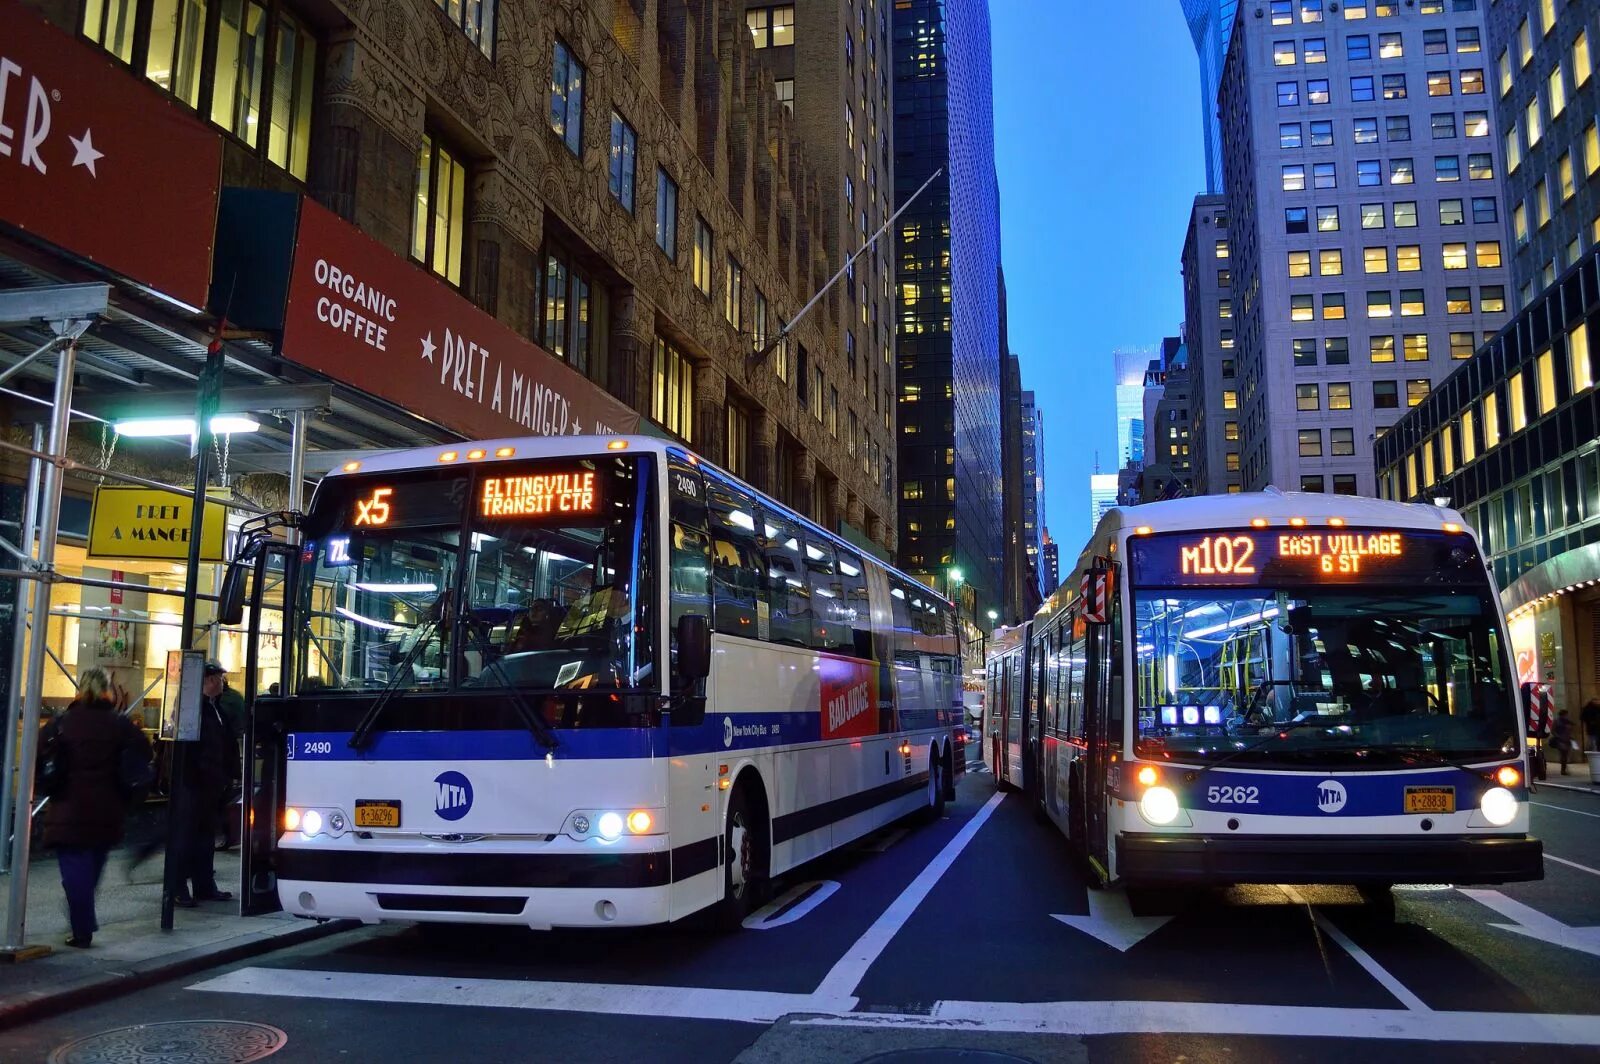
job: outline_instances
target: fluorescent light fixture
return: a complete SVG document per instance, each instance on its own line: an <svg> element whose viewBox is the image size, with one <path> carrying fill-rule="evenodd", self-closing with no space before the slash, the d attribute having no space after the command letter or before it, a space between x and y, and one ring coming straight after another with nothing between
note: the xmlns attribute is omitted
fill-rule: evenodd
<svg viewBox="0 0 1600 1064"><path fill-rule="evenodd" d="M149 418L133 418L115 422L113 427L118 434L131 438L147 438L169 436L194 436L197 423L193 417L153 417ZM255 432L261 427L260 422L246 415L236 414L220 414L213 417L210 424L214 434L230 434Z"/></svg>
<svg viewBox="0 0 1600 1064"><path fill-rule="evenodd" d="M352 582L349 586L355 590L376 593L420 593L437 591L437 586L432 583L398 583Z"/></svg>
<svg viewBox="0 0 1600 1064"><path fill-rule="evenodd" d="M350 610L342 606L335 606L334 610L338 614L363 625L381 630L390 631L401 630L402 626L370 618Z"/></svg>
<svg viewBox="0 0 1600 1064"><path fill-rule="evenodd" d="M1182 633L1185 639L1199 638L1227 630L1241 627L1277 616L1279 612L1275 606L1258 613L1235 619L1227 623L1210 626L1188 632Z"/></svg>

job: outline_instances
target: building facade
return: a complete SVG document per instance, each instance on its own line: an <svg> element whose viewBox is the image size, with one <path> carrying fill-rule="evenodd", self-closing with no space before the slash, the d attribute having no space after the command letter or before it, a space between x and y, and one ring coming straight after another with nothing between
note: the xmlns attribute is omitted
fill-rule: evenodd
<svg viewBox="0 0 1600 1064"><path fill-rule="evenodd" d="M1186 348L1180 345L1160 373L1160 387L1153 395L1147 392L1146 455L1140 481L1139 500L1145 502L1185 496L1194 493L1192 414L1193 390L1192 375Z"/></svg>
<svg viewBox="0 0 1600 1064"><path fill-rule="evenodd" d="M1051 539L1047 530L1045 530L1042 550L1043 570L1047 599L1060 585L1059 552L1059 545Z"/></svg>
<svg viewBox="0 0 1600 1064"><path fill-rule="evenodd" d="M1462 511L1476 531L1502 589L1521 680L1553 683L1558 707L1575 711L1600 691L1600 666L1593 651L1600 634L1600 396L1593 386L1600 369L1600 247L1600 142L1596 135L1597 94L1591 46L1600 30L1600 14L1593 5L1503 0L1489 10L1487 52L1494 57L1495 89L1501 114L1507 202L1511 204L1512 278L1521 308L1506 327L1379 440L1375 459L1379 486L1386 497L1422 501L1444 499Z"/></svg>
<svg viewBox="0 0 1600 1064"><path fill-rule="evenodd" d="M1218 92L1239 0L1181 0L1181 4L1196 50L1199 67L1200 95L1207 194L1220 194L1224 186L1224 177L1220 124L1218 116Z"/></svg>
<svg viewBox="0 0 1600 1064"><path fill-rule="evenodd" d="M1241 482L1246 491L1266 487L1372 495L1371 442L1506 320L1505 211L1480 0L1358 0L1334 5L1318 0L1248 0L1240 5L1220 91L1238 375Z"/></svg>
<svg viewBox="0 0 1600 1064"><path fill-rule="evenodd" d="M998 201L994 164L988 11L984 0L905 0L892 11L896 113L894 134L896 206L904 205L931 176L934 180L897 222L899 487L899 564L940 590L948 590L950 569L962 571L972 617L1007 608L1008 569L1002 506L1002 373L1006 352L1002 346Z"/></svg>
<svg viewBox="0 0 1600 1064"><path fill-rule="evenodd" d="M1158 355L1155 346L1119 349L1113 352L1116 426L1117 436L1117 465L1118 469L1130 467L1142 468L1144 460L1144 401L1147 372L1151 362Z"/></svg>
<svg viewBox="0 0 1600 1064"><path fill-rule="evenodd" d="M1119 477L1118 473L1093 473L1090 478L1091 532L1108 510L1118 505Z"/></svg>
<svg viewBox="0 0 1600 1064"><path fill-rule="evenodd" d="M1225 197L1210 194L1196 197L1191 212L1181 259L1185 313L1184 334L1189 376L1192 490L1196 494L1235 492L1241 490L1239 403L1234 331L1234 304Z"/></svg>
<svg viewBox="0 0 1600 1064"><path fill-rule="evenodd" d="M1021 483L1023 540L1031 583L1043 590L1045 586L1042 567L1043 532L1045 519L1044 472L1043 466L1044 446L1043 416L1034 391L1024 390L1021 394L1022 479Z"/></svg>

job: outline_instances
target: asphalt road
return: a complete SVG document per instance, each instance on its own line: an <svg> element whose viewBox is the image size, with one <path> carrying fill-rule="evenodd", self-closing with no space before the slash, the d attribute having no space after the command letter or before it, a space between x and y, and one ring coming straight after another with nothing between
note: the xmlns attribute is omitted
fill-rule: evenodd
<svg viewBox="0 0 1600 1064"><path fill-rule="evenodd" d="M1600 798L1545 788L1534 797L1533 823L1549 854L1545 881L1470 892L1445 886L1399 891L1393 925L1342 888L1250 888L1140 900L1135 909L1121 892L1089 892L1067 859L1063 840L981 773L962 780L959 799L939 823L896 827L804 870L765 927L727 936L695 928L587 933L366 928L11 1031L0 1039L0 1060L38 1061L72 1040L128 1025L179 1020L230 1020L269 1025L287 1036L271 1060L713 1061L1190 1060L1536 1061L1600 1059L1600 929L1580 930L1600 919Z"/></svg>

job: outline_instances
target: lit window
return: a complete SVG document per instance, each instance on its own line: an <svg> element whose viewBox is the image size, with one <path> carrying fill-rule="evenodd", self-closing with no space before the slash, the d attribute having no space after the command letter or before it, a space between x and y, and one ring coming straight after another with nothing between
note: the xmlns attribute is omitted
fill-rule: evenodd
<svg viewBox="0 0 1600 1064"><path fill-rule="evenodd" d="M1486 111L1468 111L1463 114L1464 135L1469 138L1487 137L1489 130L1488 115Z"/></svg>
<svg viewBox="0 0 1600 1064"><path fill-rule="evenodd" d="M657 336L655 343L653 369L652 418L664 428L686 440L693 440L692 428L695 387L694 366L678 348Z"/></svg>
<svg viewBox="0 0 1600 1064"><path fill-rule="evenodd" d="M1387 247L1367 247L1363 249L1364 272L1368 274L1378 274L1387 273L1389 268Z"/></svg>
<svg viewBox="0 0 1600 1064"><path fill-rule="evenodd" d="M1287 66L1294 65L1297 61L1296 43L1291 40L1273 42L1273 56L1274 64L1278 66Z"/></svg>
<svg viewBox="0 0 1600 1064"><path fill-rule="evenodd" d="M1471 287L1466 286L1454 286L1446 288L1446 308L1447 314L1455 315L1468 314L1472 313Z"/></svg>
<svg viewBox="0 0 1600 1064"><path fill-rule="evenodd" d="M1442 254L1443 266L1445 270L1465 270L1468 266L1468 252L1466 243L1447 243L1442 245Z"/></svg>
<svg viewBox="0 0 1600 1064"><path fill-rule="evenodd" d="M1517 128L1514 123L1511 129L1507 130L1504 139L1508 173L1514 173L1521 164L1521 154L1520 141Z"/></svg>
<svg viewBox="0 0 1600 1064"><path fill-rule="evenodd" d="M1412 316L1421 316L1426 313L1424 292L1420 289L1400 290L1401 317Z"/></svg>
<svg viewBox="0 0 1600 1064"><path fill-rule="evenodd" d="M1395 267L1397 272L1417 272L1421 270L1421 252L1420 245L1398 245L1395 250Z"/></svg>
<svg viewBox="0 0 1600 1064"><path fill-rule="evenodd" d="M1292 25L1294 21L1291 0L1270 0L1270 10L1271 24L1275 26L1280 25Z"/></svg>
<svg viewBox="0 0 1600 1064"><path fill-rule="evenodd" d="M1470 407L1462 411L1460 422L1461 460L1463 465L1474 461L1476 457L1476 441L1474 435L1474 426L1475 420L1473 411Z"/></svg>
<svg viewBox="0 0 1600 1064"><path fill-rule="evenodd" d="M1541 120L1538 99L1536 95L1529 100L1524 112L1524 122L1527 138L1527 143L1530 150L1539 142L1542 136Z"/></svg>
<svg viewBox="0 0 1600 1064"><path fill-rule="evenodd" d="M1291 295L1290 299L1291 307L1291 321L1308 321L1314 318L1313 296L1308 295Z"/></svg>
<svg viewBox="0 0 1600 1064"><path fill-rule="evenodd" d="M658 167L657 182L655 237L658 246L670 260L676 261L677 233L677 211L678 185L663 168Z"/></svg>
<svg viewBox="0 0 1600 1064"><path fill-rule="evenodd" d="M1526 205L1525 203L1518 203L1513 210L1513 233L1516 243L1520 246L1527 243L1529 239L1529 234Z"/></svg>
<svg viewBox="0 0 1600 1064"><path fill-rule="evenodd" d="M1573 83L1575 87L1580 87L1587 82L1592 73L1592 61L1587 38L1586 29L1580 29L1572 46Z"/></svg>
<svg viewBox="0 0 1600 1064"><path fill-rule="evenodd" d="M411 252L412 257L454 285L461 285L465 228L466 170L459 157L432 135L424 133L415 176L415 200Z"/></svg>
<svg viewBox="0 0 1600 1064"><path fill-rule="evenodd" d="M1324 249L1319 252L1319 275L1324 276L1337 276L1342 274L1342 251L1338 249Z"/></svg>
<svg viewBox="0 0 1600 1064"><path fill-rule="evenodd" d="M1416 407L1426 398L1431 386L1428 379L1408 379L1407 384L1407 407Z"/></svg>
<svg viewBox="0 0 1600 1064"><path fill-rule="evenodd" d="M1574 172L1570 152L1564 152L1557 161L1557 174L1560 187L1560 194L1563 202L1572 198L1575 192Z"/></svg>
<svg viewBox="0 0 1600 1064"><path fill-rule="evenodd" d="M1483 69L1466 69L1459 72L1459 90L1462 95L1482 94L1485 90Z"/></svg>
<svg viewBox="0 0 1600 1064"><path fill-rule="evenodd" d="M1339 208L1335 205L1330 206L1320 206L1316 207L1317 231L1322 232L1331 232L1340 230Z"/></svg>
<svg viewBox="0 0 1600 1064"><path fill-rule="evenodd" d="M1591 357L1587 337L1587 323L1580 320L1568 335L1567 348L1572 392L1576 394L1593 386L1594 380Z"/></svg>
<svg viewBox="0 0 1600 1064"><path fill-rule="evenodd" d="M712 278L713 233L704 218L697 214L692 259L692 277L695 287L704 295L710 296Z"/></svg>
<svg viewBox="0 0 1600 1064"><path fill-rule="evenodd" d="M1344 16L1346 20L1366 19L1368 12L1368 0L1346 0L1344 7Z"/></svg>
<svg viewBox="0 0 1600 1064"><path fill-rule="evenodd" d="M1378 335L1369 337L1369 358L1372 363L1391 363L1395 361L1395 340L1394 336Z"/></svg>
<svg viewBox="0 0 1600 1064"><path fill-rule="evenodd" d="M1322 316L1324 320L1342 320L1346 317L1345 308L1345 297L1343 293L1325 293L1323 297L1323 309Z"/></svg>
<svg viewBox="0 0 1600 1064"><path fill-rule="evenodd" d="M1298 434L1298 456L1303 457L1320 457L1322 453L1322 438L1320 429L1299 429ZM1315 385L1311 385L1313 396L1315 400ZM1299 409L1318 409L1313 406L1308 408L1303 406Z"/></svg>
<svg viewBox="0 0 1600 1064"><path fill-rule="evenodd" d="M1392 316L1392 294L1387 291L1368 291L1367 296L1367 318L1387 318Z"/></svg>
<svg viewBox="0 0 1600 1064"><path fill-rule="evenodd" d="M1481 51L1481 40L1479 27L1474 26L1456 28L1456 52L1464 54L1471 53L1477 53Z"/></svg>
<svg viewBox="0 0 1600 1064"><path fill-rule="evenodd" d="M1432 97L1451 95L1452 89L1451 75L1449 71L1435 71L1427 73L1428 95Z"/></svg>
<svg viewBox="0 0 1600 1064"><path fill-rule="evenodd" d="M1402 58L1404 53L1401 33L1396 32L1391 33L1383 33L1379 35L1379 59L1385 59Z"/></svg>
<svg viewBox="0 0 1600 1064"><path fill-rule="evenodd" d="M1497 445L1500 439L1500 425L1498 413L1498 397L1496 392L1490 391L1483 398L1481 406L1482 414L1482 426L1485 452Z"/></svg>
<svg viewBox="0 0 1600 1064"><path fill-rule="evenodd" d="M1518 26L1517 34L1518 54L1521 66L1526 67L1531 61L1533 53L1532 34L1528 20L1524 18Z"/></svg>
<svg viewBox="0 0 1600 1064"><path fill-rule="evenodd" d="M1439 201L1439 223L1446 226L1464 224L1464 208L1462 199L1445 199Z"/></svg>
<svg viewBox="0 0 1600 1064"><path fill-rule="evenodd" d="M613 110L611 118L611 137L609 167L609 186L611 194L630 213L634 211L635 189L635 168L637 152L637 135L632 126L623 119L621 115Z"/></svg>
<svg viewBox="0 0 1600 1064"><path fill-rule="evenodd" d="M1227 239L1220 239L1215 241L1214 253L1216 258L1220 260L1225 260L1229 258L1229 248Z"/></svg>
<svg viewBox="0 0 1600 1064"><path fill-rule="evenodd" d="M1559 62L1551 72L1547 80L1549 111L1552 121L1564 111L1566 101L1564 83L1561 67Z"/></svg>
<svg viewBox="0 0 1600 1064"><path fill-rule="evenodd" d="M1583 152L1585 175L1591 178L1600 168L1600 132L1597 128L1595 121L1591 121L1583 132Z"/></svg>
<svg viewBox="0 0 1600 1064"><path fill-rule="evenodd" d="M1554 410L1557 400L1557 393L1553 350L1546 350L1536 357L1536 370L1538 397L1538 408L1541 415L1547 414Z"/></svg>
<svg viewBox="0 0 1600 1064"><path fill-rule="evenodd" d="M1526 399L1523 382L1523 373L1519 371L1511 375L1508 384L1508 403L1510 419L1510 431L1514 433L1522 431L1527 425Z"/></svg>
<svg viewBox="0 0 1600 1064"><path fill-rule="evenodd" d="M1480 310L1484 312L1505 312L1505 294L1503 285L1486 285L1479 288L1479 300Z"/></svg>
<svg viewBox="0 0 1600 1064"><path fill-rule="evenodd" d="M1301 0L1301 22L1306 23L1319 23L1323 21L1323 0Z"/></svg>
<svg viewBox="0 0 1600 1064"><path fill-rule="evenodd" d="M1409 158L1392 158L1390 162L1390 183L1395 185L1414 183L1414 161Z"/></svg>
<svg viewBox="0 0 1600 1064"><path fill-rule="evenodd" d="M1501 247L1499 241L1478 241L1475 246L1475 264L1480 268L1496 268L1502 265Z"/></svg>
<svg viewBox="0 0 1600 1064"><path fill-rule="evenodd" d="M1234 390L1224 390L1222 394L1223 402L1223 408L1230 410L1237 409L1238 405L1238 393Z"/></svg>
<svg viewBox="0 0 1600 1064"><path fill-rule="evenodd" d="M737 331L742 330L743 324L742 318L743 272L742 265L730 254L726 259L725 268L725 318Z"/></svg>
<svg viewBox="0 0 1600 1064"><path fill-rule="evenodd" d="M564 42L557 40L555 44L549 119L551 127L573 155L582 155L582 126L585 68L573 55Z"/></svg>
<svg viewBox="0 0 1600 1064"><path fill-rule="evenodd" d="M1426 361L1428 357L1428 334L1405 334L1403 338L1403 352L1405 361Z"/></svg>
<svg viewBox="0 0 1600 1064"><path fill-rule="evenodd" d="M1288 277L1303 277L1311 275L1310 251L1288 251L1287 256Z"/></svg>
<svg viewBox="0 0 1600 1064"><path fill-rule="evenodd" d="M1402 73L1397 74L1386 74L1382 76L1382 94L1384 100L1397 100L1407 98L1406 76Z"/></svg>
<svg viewBox="0 0 1600 1064"><path fill-rule="evenodd" d="M1316 411L1320 409L1320 401L1319 386L1314 383L1296 385L1296 407L1298 411Z"/></svg>
<svg viewBox="0 0 1600 1064"><path fill-rule="evenodd" d="M1472 332L1451 332L1449 336L1450 356L1452 360L1462 360L1469 359L1474 352L1474 338Z"/></svg>
<svg viewBox="0 0 1600 1064"><path fill-rule="evenodd" d="M1542 178L1535 186L1534 195L1537 223L1541 228L1549 222L1551 214L1550 198L1546 181Z"/></svg>
<svg viewBox="0 0 1600 1064"><path fill-rule="evenodd" d="M1468 156L1468 177L1473 180L1492 180L1494 176L1493 160L1492 153L1474 153Z"/></svg>

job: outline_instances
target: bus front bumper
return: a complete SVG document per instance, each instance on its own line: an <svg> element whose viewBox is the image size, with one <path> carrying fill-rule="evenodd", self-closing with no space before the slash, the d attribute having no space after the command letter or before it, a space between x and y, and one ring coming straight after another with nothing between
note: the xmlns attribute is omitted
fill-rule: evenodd
<svg viewBox="0 0 1600 1064"><path fill-rule="evenodd" d="M672 919L668 850L638 850L599 854L555 853L452 853L338 849L314 846L282 846L277 855L278 894L285 911L294 915L324 919L356 919L368 923L399 921L498 924L545 929L557 927L635 926L664 923Z"/></svg>
<svg viewBox="0 0 1600 1064"><path fill-rule="evenodd" d="M1136 884L1224 885L1237 883L1374 885L1404 883L1495 884L1543 879L1542 842L1527 836L1457 837L1430 839L1388 836L1247 836L1123 834L1117 837L1117 878Z"/></svg>

